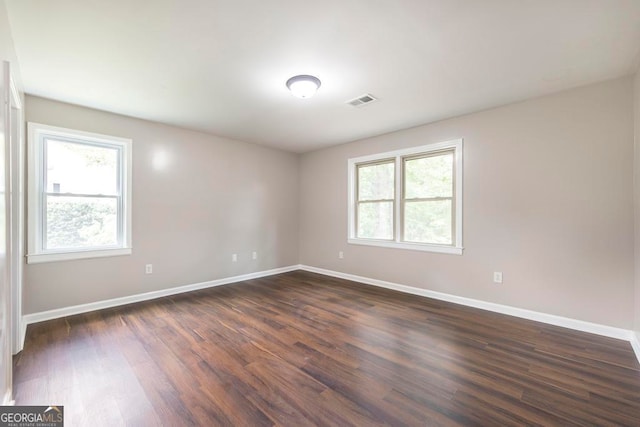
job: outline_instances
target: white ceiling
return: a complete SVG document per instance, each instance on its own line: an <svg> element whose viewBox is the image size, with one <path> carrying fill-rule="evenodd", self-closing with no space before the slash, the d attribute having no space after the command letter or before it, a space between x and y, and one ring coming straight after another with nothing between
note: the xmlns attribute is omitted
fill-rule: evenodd
<svg viewBox="0 0 640 427"><path fill-rule="evenodd" d="M31 94L297 152L303 152L405 128L631 73L636 65L640 44L640 0L627 0L243 0L6 0L25 91ZM313 74L323 81L319 92L312 99L293 98L284 85L287 79L295 74ZM351 107L344 102L365 93L372 93L380 101L360 108Z"/></svg>

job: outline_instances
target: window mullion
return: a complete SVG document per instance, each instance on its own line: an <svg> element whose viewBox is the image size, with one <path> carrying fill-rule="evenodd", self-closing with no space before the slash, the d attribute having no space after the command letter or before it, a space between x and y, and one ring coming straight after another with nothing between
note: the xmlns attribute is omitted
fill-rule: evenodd
<svg viewBox="0 0 640 427"><path fill-rule="evenodd" d="M118 195L93 194L71 193L66 193L46 192L43 193L47 196L60 197L72 197L95 198L107 198L118 199L122 197Z"/></svg>
<svg viewBox="0 0 640 427"><path fill-rule="evenodd" d="M365 200L357 201L358 204L374 203L389 202L393 203L394 201L394 199L373 199L371 200Z"/></svg>
<svg viewBox="0 0 640 427"><path fill-rule="evenodd" d="M441 201L447 201L445 200L453 201L455 197L431 197L429 198L405 198L404 200L405 204L407 202L422 202Z"/></svg>

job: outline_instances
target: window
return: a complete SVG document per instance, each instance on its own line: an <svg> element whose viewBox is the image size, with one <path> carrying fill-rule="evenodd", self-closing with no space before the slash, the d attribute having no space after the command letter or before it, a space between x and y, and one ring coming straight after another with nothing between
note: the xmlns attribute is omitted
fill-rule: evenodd
<svg viewBox="0 0 640 427"><path fill-rule="evenodd" d="M29 123L29 156L28 233L29 237L27 261L31 263L131 254L131 140L71 130L33 123Z"/></svg>
<svg viewBox="0 0 640 427"><path fill-rule="evenodd" d="M455 140L408 149L350 159L348 163L349 189L349 243L458 254L462 254L462 140Z"/></svg>

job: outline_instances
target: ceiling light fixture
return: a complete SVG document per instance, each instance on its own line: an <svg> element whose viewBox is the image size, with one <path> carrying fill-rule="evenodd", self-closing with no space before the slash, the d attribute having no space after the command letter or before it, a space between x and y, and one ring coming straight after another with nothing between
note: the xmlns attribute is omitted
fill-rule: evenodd
<svg viewBox="0 0 640 427"><path fill-rule="evenodd" d="M315 94L318 89L321 85L321 81L317 77L309 75L297 75L287 80L286 85L293 95L300 98L309 98Z"/></svg>

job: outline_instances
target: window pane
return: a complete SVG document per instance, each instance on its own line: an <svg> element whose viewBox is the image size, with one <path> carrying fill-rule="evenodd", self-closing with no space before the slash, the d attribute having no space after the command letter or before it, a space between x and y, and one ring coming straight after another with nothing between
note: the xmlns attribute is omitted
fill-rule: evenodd
<svg viewBox="0 0 640 427"><path fill-rule="evenodd" d="M117 198L109 198L48 196L46 200L46 249L82 248L108 246L113 246L118 244L117 232L118 228L117 213Z"/></svg>
<svg viewBox="0 0 640 427"><path fill-rule="evenodd" d="M118 195L118 149L46 139L46 161L47 173L46 192L54 193L96 194L111 195Z"/></svg>
<svg viewBox="0 0 640 427"><path fill-rule="evenodd" d="M449 152L438 155L423 158L411 159L404 161L405 169L405 199L417 198L452 197L453 193L453 153Z"/></svg>
<svg viewBox="0 0 640 427"><path fill-rule="evenodd" d="M452 237L452 200L436 200L438 201L405 202L404 217L404 240L410 242L441 244L453 244Z"/></svg>
<svg viewBox="0 0 640 427"><path fill-rule="evenodd" d="M362 203L358 204L358 216L357 237L361 238L380 239L384 239L393 240L393 202L372 202L370 203Z"/></svg>
<svg viewBox="0 0 640 427"><path fill-rule="evenodd" d="M369 165L361 165L357 167L358 175L358 200L362 201L369 200L381 200L394 198L394 175L395 163L388 163Z"/></svg>

